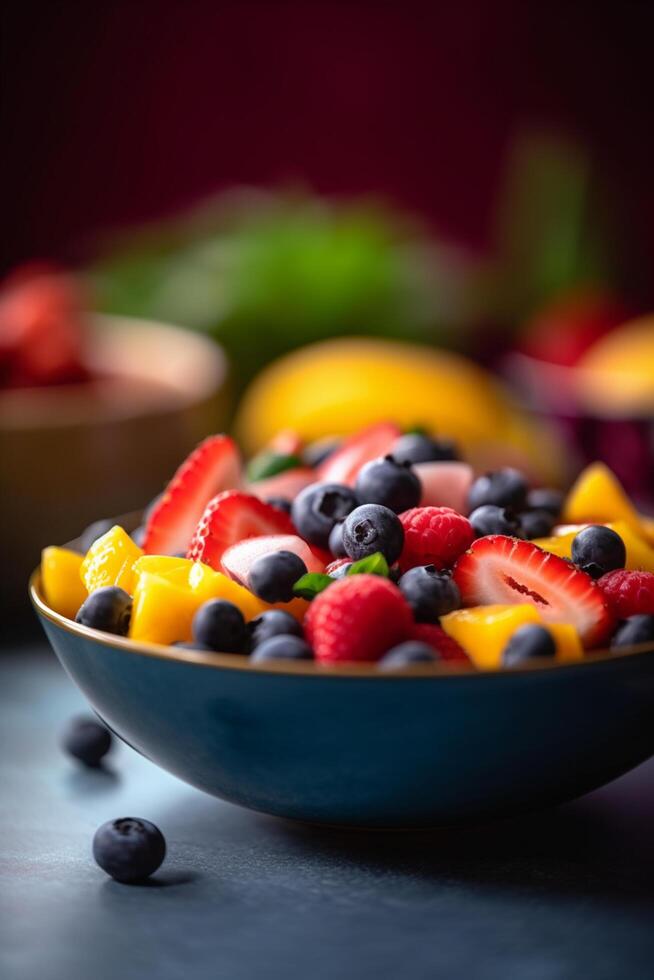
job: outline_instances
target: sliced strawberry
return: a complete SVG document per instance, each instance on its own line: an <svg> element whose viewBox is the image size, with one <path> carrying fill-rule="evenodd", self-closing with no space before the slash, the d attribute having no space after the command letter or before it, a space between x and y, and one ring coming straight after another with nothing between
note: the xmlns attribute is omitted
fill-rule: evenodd
<svg viewBox="0 0 654 980"><path fill-rule="evenodd" d="M284 455L300 455L303 447L303 441L299 433L292 429L279 430L266 447L268 451Z"/></svg>
<svg viewBox="0 0 654 980"><path fill-rule="evenodd" d="M353 560L348 557L344 557L332 560L328 563L325 569L325 574L331 575L336 572L345 565L351 565Z"/></svg>
<svg viewBox="0 0 654 980"><path fill-rule="evenodd" d="M466 606L497 604L531 603L537 607L546 622L573 624L577 629L584 645L590 647L599 645L608 638L614 621L599 587L589 576L564 559L543 550L531 542L500 535L492 535L476 540L468 551L459 558L455 566L453 576Z"/></svg>
<svg viewBox="0 0 654 980"><path fill-rule="evenodd" d="M185 460L152 510L147 520L143 544L144 551L149 554L173 554L186 552L194 532L208 502L219 492L240 486L241 476L241 463L238 450L232 439L225 435L215 435L204 440Z"/></svg>
<svg viewBox="0 0 654 980"><path fill-rule="evenodd" d="M421 483L422 491L420 506L443 506L451 508L464 515L468 512L467 500L469 491L473 481L474 475L473 468L466 463L457 461L436 461L416 464L413 468Z"/></svg>
<svg viewBox="0 0 654 980"><path fill-rule="evenodd" d="M359 471L364 464L388 453L401 434L399 428L391 423L378 423L363 430L348 439L317 468L317 480L321 482L331 482L353 486Z"/></svg>
<svg viewBox="0 0 654 980"><path fill-rule="evenodd" d="M198 523L191 540L187 555L189 559L207 564L216 570L220 570L222 556L229 547L247 538L277 534L294 535L295 530L289 516L284 512L269 505L249 494L235 490L228 490L219 494L209 501Z"/></svg>
<svg viewBox="0 0 654 980"><path fill-rule="evenodd" d="M282 472L274 476L247 484L247 488L250 493L262 500L267 500L271 498L282 498L292 501L301 490L316 480L315 472L307 467L297 467Z"/></svg>
<svg viewBox="0 0 654 980"><path fill-rule="evenodd" d="M281 534L252 537L241 541L229 547L223 554L221 561L222 570L233 579L246 585L250 568L253 562L260 557L279 551L285 551L295 553L305 563L308 572L322 573L325 566L314 554L306 543L296 535Z"/></svg>

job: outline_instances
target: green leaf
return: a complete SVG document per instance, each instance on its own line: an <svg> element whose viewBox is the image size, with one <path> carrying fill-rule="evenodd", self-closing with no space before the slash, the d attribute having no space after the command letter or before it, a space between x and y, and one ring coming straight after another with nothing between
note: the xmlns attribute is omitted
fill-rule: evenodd
<svg viewBox="0 0 654 980"><path fill-rule="evenodd" d="M247 469L247 476L249 481L254 482L272 477L288 470L296 468L302 465L301 461L298 456L290 454L282 454L268 451L260 453L251 460Z"/></svg>
<svg viewBox="0 0 654 980"><path fill-rule="evenodd" d="M353 563L348 569L346 575L348 576L358 574L371 574L385 577L389 577L389 566L384 556L380 551L373 554Z"/></svg>
<svg viewBox="0 0 654 980"><path fill-rule="evenodd" d="M298 597L310 600L314 598L335 581L329 575L317 573L307 573L300 578L295 584L293 588L294 594Z"/></svg>

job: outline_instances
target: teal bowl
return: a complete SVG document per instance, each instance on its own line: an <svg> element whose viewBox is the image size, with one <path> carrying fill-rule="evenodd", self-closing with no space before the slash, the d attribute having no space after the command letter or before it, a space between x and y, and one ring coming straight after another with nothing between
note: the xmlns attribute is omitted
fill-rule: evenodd
<svg viewBox="0 0 654 980"><path fill-rule="evenodd" d="M129 745L168 771L208 793L258 811L308 822L380 828L423 826L483 820L547 806L576 797L617 777L654 754L654 645L619 654L600 654L579 664L543 665L503 672L472 672L445 666L423 666L388 675L365 665L330 670L307 663L256 666L243 656L204 653L139 643L82 627L51 611L42 599L37 572L31 580L31 601L61 663L107 725Z"/></svg>

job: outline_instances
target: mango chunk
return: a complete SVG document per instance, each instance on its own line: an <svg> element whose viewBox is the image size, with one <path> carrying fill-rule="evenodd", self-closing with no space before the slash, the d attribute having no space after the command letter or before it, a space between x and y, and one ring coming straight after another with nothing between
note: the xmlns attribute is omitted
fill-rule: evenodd
<svg viewBox="0 0 654 980"><path fill-rule="evenodd" d="M191 640L191 626L194 614L204 600L187 586L181 587L160 576L150 572L143 572L139 575L135 590L129 636L137 641L165 644Z"/></svg>
<svg viewBox="0 0 654 980"><path fill-rule="evenodd" d="M560 624L548 623L547 628L554 638L556 645L556 660L559 662L573 662L582 660L584 657L584 651L579 634L575 626L571 624Z"/></svg>
<svg viewBox="0 0 654 980"><path fill-rule="evenodd" d="M73 620L88 594L80 576L80 570L83 559L81 555L68 549L56 547L47 547L42 551L41 568L41 586L45 600L54 611Z"/></svg>
<svg viewBox="0 0 654 980"><path fill-rule="evenodd" d="M626 568L630 570L637 570L654 572L654 550L644 538L635 533L631 526L623 520L605 523L605 525L619 534L625 544L626 552ZM571 558L572 550L572 542L577 533L588 525L583 523L578 525L563 525L555 529L551 537L535 539L533 543L546 550L565 558Z"/></svg>
<svg viewBox="0 0 654 980"><path fill-rule="evenodd" d="M636 534L642 534L640 517L614 473L604 463L596 462L587 467L580 475L568 494L563 507L562 522L572 524L588 523L605 524L612 521L625 521Z"/></svg>
<svg viewBox="0 0 654 980"><path fill-rule="evenodd" d="M137 580L137 576L134 570L134 564L144 553L120 526L116 525L94 542L82 562L80 572L82 580L89 593L103 586L114 585L120 587L130 594L134 593Z"/></svg>
<svg viewBox="0 0 654 980"><path fill-rule="evenodd" d="M514 632L521 626L532 623L538 624L542 623L540 614L533 604L517 604L515 605L487 605L458 610L441 617L440 622L444 631L461 645L476 667L482 669L497 669L501 667L503 651Z"/></svg>

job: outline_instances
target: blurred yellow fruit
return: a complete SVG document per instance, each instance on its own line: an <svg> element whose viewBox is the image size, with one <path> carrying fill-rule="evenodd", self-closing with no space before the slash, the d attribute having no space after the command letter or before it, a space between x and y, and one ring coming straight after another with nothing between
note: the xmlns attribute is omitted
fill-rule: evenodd
<svg viewBox="0 0 654 980"><path fill-rule="evenodd" d="M563 506L562 523L571 524L583 524L594 523L605 524L612 521L625 521L638 535L643 533L639 515L616 476L604 463L596 462L589 465L579 476L567 496Z"/></svg>
<svg viewBox="0 0 654 980"><path fill-rule="evenodd" d="M436 349L386 340L347 338L314 344L283 357L262 371L245 393L236 420L236 433L247 451L254 452L268 444L278 430L290 427L310 441L329 435L349 434L374 422L387 419L407 428L420 424L435 433L455 439L469 461L482 467L497 465L504 459L522 466L541 480L557 482L561 475L562 454L548 448L549 431L518 412L499 383L488 372L462 356Z"/></svg>
<svg viewBox="0 0 654 980"><path fill-rule="evenodd" d="M80 570L83 558L80 554L64 548L48 547L42 551L41 570L41 585L46 602L56 612L70 619L74 619L79 608L87 597L87 591L81 579Z"/></svg>
<svg viewBox="0 0 654 980"><path fill-rule="evenodd" d="M137 579L133 565L144 553L120 526L116 525L94 542L84 558L80 570L82 579L89 593L103 586L114 585L120 587L130 594L133 594Z"/></svg>
<svg viewBox="0 0 654 980"><path fill-rule="evenodd" d="M548 537L533 539L532 543L546 551L564 558L571 558L571 551L572 541L576 535L576 530L565 534L554 534Z"/></svg>
<svg viewBox="0 0 654 980"><path fill-rule="evenodd" d="M629 322L608 334L595 343L579 362L579 384L585 400L599 404L604 412L610 407L615 410L628 411L651 410L654 406L654 314Z"/></svg>
<svg viewBox="0 0 654 980"><path fill-rule="evenodd" d="M637 570L654 572L654 550L645 538L635 533L629 524L624 521L607 522L605 526L615 531L623 540L626 550L626 560L625 567L630 570ZM547 551L558 555L564 558L572 558L572 543L578 532L589 524L585 523L576 525L564 525L554 529L553 536L546 538L536 539L532 542Z"/></svg>
<svg viewBox="0 0 654 980"><path fill-rule="evenodd" d="M548 623L547 628L554 638L556 645L556 659L560 662L574 662L584 659L584 651L579 634L575 626L571 624L560 624Z"/></svg>

